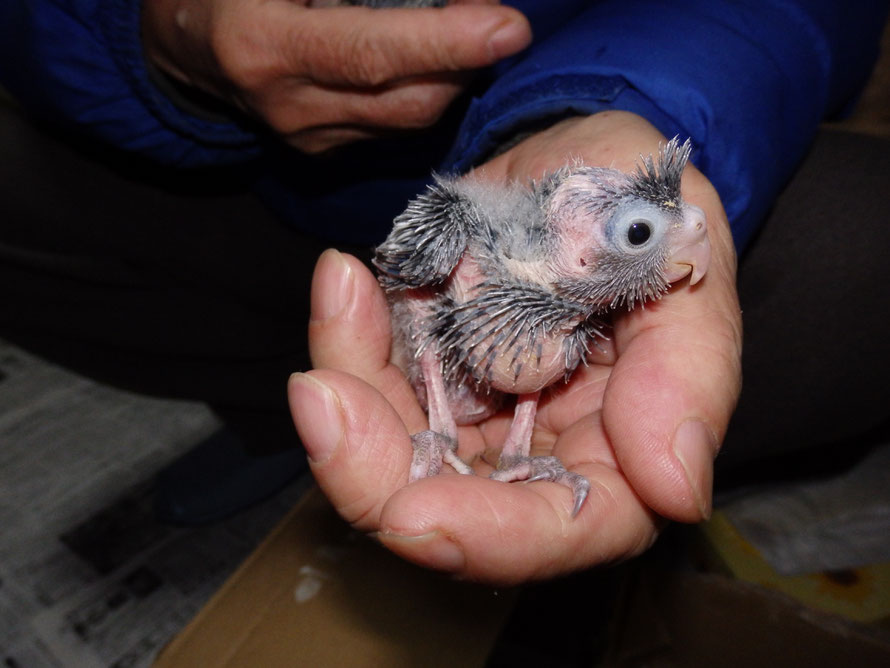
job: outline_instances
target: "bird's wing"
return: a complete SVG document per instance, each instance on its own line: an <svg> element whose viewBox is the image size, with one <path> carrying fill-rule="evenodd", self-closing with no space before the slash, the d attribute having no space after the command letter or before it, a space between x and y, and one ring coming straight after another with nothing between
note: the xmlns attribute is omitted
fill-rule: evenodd
<svg viewBox="0 0 890 668"><path fill-rule="evenodd" d="M465 251L469 234L478 222L478 215L471 201L454 186L454 181L441 177L436 177L436 181L423 193L410 202L406 210L395 219L393 229L384 243L376 249L373 262L382 274L381 280L387 288L422 287L442 283L451 273Z"/></svg>

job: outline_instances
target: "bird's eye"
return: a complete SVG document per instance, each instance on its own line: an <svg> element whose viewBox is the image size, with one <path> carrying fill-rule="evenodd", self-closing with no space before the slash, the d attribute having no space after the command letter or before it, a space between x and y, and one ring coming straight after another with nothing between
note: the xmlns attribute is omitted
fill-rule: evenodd
<svg viewBox="0 0 890 668"><path fill-rule="evenodd" d="M627 238L630 244L634 246L639 246L648 241L652 233L652 228L648 222L641 220L636 220L628 227Z"/></svg>

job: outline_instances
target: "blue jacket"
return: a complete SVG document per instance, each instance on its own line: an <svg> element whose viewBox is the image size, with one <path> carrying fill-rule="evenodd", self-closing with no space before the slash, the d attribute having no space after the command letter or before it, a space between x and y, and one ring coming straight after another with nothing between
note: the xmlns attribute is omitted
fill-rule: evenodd
<svg viewBox="0 0 890 668"><path fill-rule="evenodd" d="M343 240L372 244L384 238L393 217L426 182L431 169L443 172L463 171L480 162L515 132L570 114L622 108L643 115L667 136L691 137L697 149L693 159L721 193L739 248L743 247L803 155L821 120L844 111L855 97L875 61L887 0L661 0L518 0L512 3L530 18L536 38L530 49L492 68L464 103L458 105L429 136L356 146L332 159L310 158L285 149L248 122L220 122L192 115L172 102L153 83L146 70L140 42L140 0L3 0L0 4L0 82L31 112L69 125L109 143L171 165L188 166L240 162L255 173L257 188L273 206L299 227Z"/></svg>

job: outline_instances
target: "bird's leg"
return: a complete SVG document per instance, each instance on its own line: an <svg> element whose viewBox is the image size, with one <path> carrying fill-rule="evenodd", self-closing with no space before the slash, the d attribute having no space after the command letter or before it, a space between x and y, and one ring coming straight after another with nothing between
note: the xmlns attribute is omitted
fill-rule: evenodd
<svg viewBox="0 0 890 668"><path fill-rule="evenodd" d="M549 480L562 484L570 488L573 496L573 516L577 515L590 490L590 482L581 475L567 471L557 457L553 456L530 457L530 450L535 418L540 391L519 396L510 429L503 448L499 457L496 471L491 474L492 479L508 482L520 480L528 481Z"/></svg>
<svg viewBox="0 0 890 668"><path fill-rule="evenodd" d="M519 395L517 401L513 419L509 432L500 455L498 466L507 461L512 460L529 458L531 442L538 402L540 397L540 391L532 393Z"/></svg>
<svg viewBox="0 0 890 668"><path fill-rule="evenodd" d="M440 363L434 350L430 347L422 353L420 363L427 395L429 426L429 430L412 435L413 457L409 475L409 482L436 475L440 472L443 462L448 464L461 474L473 474L472 468L457 456L457 427L449 406Z"/></svg>

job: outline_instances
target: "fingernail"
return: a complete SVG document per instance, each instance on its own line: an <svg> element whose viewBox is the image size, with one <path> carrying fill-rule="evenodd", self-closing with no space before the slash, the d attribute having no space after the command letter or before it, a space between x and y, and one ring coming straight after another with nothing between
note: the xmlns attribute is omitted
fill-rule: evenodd
<svg viewBox="0 0 890 668"><path fill-rule="evenodd" d="M350 302L353 294L354 278L353 271L341 253L334 249L328 249L320 257L313 281L312 296L311 319L315 321L323 321L335 316L342 312Z"/></svg>
<svg viewBox="0 0 890 668"><path fill-rule="evenodd" d="M527 23L514 20L510 20L499 27L489 39L488 48L492 61L496 61L516 53L528 46L531 40L531 34Z"/></svg>
<svg viewBox="0 0 890 668"><path fill-rule="evenodd" d="M407 536L394 533L382 532L378 534L381 541L390 549L428 567L453 573L461 571L464 567L466 560L462 548L439 531L433 531L417 536Z"/></svg>
<svg viewBox="0 0 890 668"><path fill-rule="evenodd" d="M712 505L713 461L717 447L716 438L704 423L698 420L688 420L680 425L675 433L673 441L673 451L684 470L686 478L702 517L706 519L710 517Z"/></svg>
<svg viewBox="0 0 890 668"><path fill-rule="evenodd" d="M344 425L343 415L338 398L330 388L312 376L302 373L294 373L290 379L290 391L296 419L297 430L309 458L313 463L323 463L330 459L343 437Z"/></svg>

